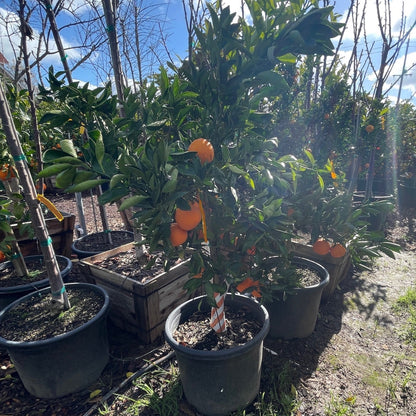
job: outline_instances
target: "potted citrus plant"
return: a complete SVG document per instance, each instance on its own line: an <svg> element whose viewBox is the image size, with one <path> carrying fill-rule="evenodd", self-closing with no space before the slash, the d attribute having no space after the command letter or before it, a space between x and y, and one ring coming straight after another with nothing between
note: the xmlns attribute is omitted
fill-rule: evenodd
<svg viewBox="0 0 416 416"><path fill-rule="evenodd" d="M400 251L400 246L388 240L382 230L374 230L371 226L372 216L379 213L385 214L392 211L394 205L389 201L368 201L355 205L353 196L346 187L345 175L342 171L335 167L333 161L329 159L323 168L318 168L312 154L308 153L308 160L314 169L306 170L299 175L297 191L287 202L287 208L294 223L294 232L295 236L292 241L292 250L295 255L308 258L321 264L327 269L330 275L330 281L322 295L322 300L328 300L334 292L339 283L348 275L352 266L361 269L371 269L374 259L384 254L394 258L394 253ZM319 186L314 179L308 172L319 172L322 179L323 186Z"/></svg>
<svg viewBox="0 0 416 416"><path fill-rule="evenodd" d="M41 87L39 96L44 107L40 123L48 138L54 145L45 147L43 158L44 165L55 164L46 168L37 178L53 177L55 186L60 189L65 189L72 185L72 192L78 195L87 190L99 196L102 192L101 186L106 186L109 178L116 173L115 162L118 156L117 135L118 127L115 121L117 117L117 98L111 94L111 86L108 82L104 87L94 88L88 88L88 84L82 88L77 81L67 85L54 74L51 67L49 74L50 89ZM80 258L87 257L132 241L134 238L130 222L127 215L124 211L120 211L120 215L124 223L125 230L110 230L104 205L98 204L97 209L101 220L102 230L89 234L80 221L82 228L81 235L72 244L72 251ZM50 108L53 101L54 107Z"/></svg>
<svg viewBox="0 0 416 416"><path fill-rule="evenodd" d="M250 278L253 265L266 256L287 254L292 222L282 208L285 195L292 190L298 171L304 168L303 162L290 155L279 155L278 140L273 138L270 127L271 111L262 103L265 96L272 100L284 92L286 83L279 70L280 61L296 62L295 53L331 53L331 37L338 34L338 25L327 20L332 9L305 9L298 14L277 3L262 5L247 0L253 22L253 26L242 20L235 24L229 8L208 6L211 16L197 32L196 46L190 61L184 61L171 78L176 90L186 89L193 111L187 116L194 120L193 127L181 135L153 133L139 149L125 149L119 174L110 181L110 190L102 195L108 200L117 195L127 196L122 208L131 207L143 238L143 243L152 251L161 249L169 259L184 255L190 248L189 279L186 285L190 292L202 287L206 294L177 307L168 317L165 328L167 342L176 350L185 395L188 401L204 414L219 415L244 407L254 399L259 388L263 341L268 332L269 320L267 310L252 298L234 294L239 284ZM313 22L316 29L313 49L292 39L295 30L302 40ZM185 335L192 325L201 329L194 333L206 334L194 342ZM226 339L233 333L233 316L243 338L231 341ZM251 290L254 296L260 296L260 290ZM198 305L203 313L199 317Z"/></svg>
<svg viewBox="0 0 416 416"><path fill-rule="evenodd" d="M41 247L50 287L22 297L5 307L0 313L0 346L7 350L26 389L32 394L38 397L51 398L59 397L82 389L98 378L109 358L106 319L109 304L108 295L102 290L92 285L80 284L64 285L51 240L48 234L43 214L38 202L45 202L44 197L37 194L28 166L2 85L0 83L0 115L10 154L13 158L29 211L33 226ZM88 305L94 305L87 316L82 319L77 319L88 309ZM56 331L49 332L57 324ZM76 320L71 319L75 314Z"/></svg>

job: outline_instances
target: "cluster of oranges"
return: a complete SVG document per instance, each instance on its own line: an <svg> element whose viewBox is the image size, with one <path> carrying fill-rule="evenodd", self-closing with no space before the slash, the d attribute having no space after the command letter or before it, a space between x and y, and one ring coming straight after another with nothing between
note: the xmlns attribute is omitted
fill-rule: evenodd
<svg viewBox="0 0 416 416"><path fill-rule="evenodd" d="M171 224L170 235L170 239L173 246L178 246L182 244L186 241L188 236L188 232L195 228L201 221L202 217L200 206L198 201L193 201L189 203L190 207L190 210L184 210L177 208L175 212L175 222Z"/></svg>
<svg viewBox="0 0 416 416"><path fill-rule="evenodd" d="M323 255L325 255L329 253L332 257L337 258L343 257L346 253L346 249L345 248L342 244L338 243L335 243L332 247L329 242L323 238L318 238L313 245L313 251L318 254Z"/></svg>
<svg viewBox="0 0 416 416"><path fill-rule="evenodd" d="M194 229L202 220L202 209L200 205L200 201L198 200L189 202L190 210L184 210L177 208L175 212L175 222L172 223L170 229L170 240L173 246L178 246L184 243L188 237L188 232ZM207 139L199 138L192 142L187 150L196 153L202 165L213 161L214 157L214 150L212 145Z"/></svg>

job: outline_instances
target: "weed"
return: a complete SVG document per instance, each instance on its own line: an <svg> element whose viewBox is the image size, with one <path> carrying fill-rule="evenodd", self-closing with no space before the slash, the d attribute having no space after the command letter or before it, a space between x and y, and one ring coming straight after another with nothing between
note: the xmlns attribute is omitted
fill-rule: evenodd
<svg viewBox="0 0 416 416"><path fill-rule="evenodd" d="M405 326L402 334L404 339L412 345L416 345L416 288L409 288L403 296L399 297L393 306L393 310L398 313L403 312L408 316L407 322Z"/></svg>
<svg viewBox="0 0 416 416"><path fill-rule="evenodd" d="M260 393L258 399L250 408L254 407L255 411L247 410L243 410L238 412L234 412L231 416L290 416L295 415L299 407L299 403L297 397L297 392L296 388L292 383L292 376L289 364L286 364L280 371L276 371L276 369L271 368L270 371L263 371L263 385L267 386L267 390Z"/></svg>
<svg viewBox="0 0 416 416"><path fill-rule="evenodd" d="M330 403L326 406L325 411L325 416L350 416L354 415L353 408L356 401L356 396L350 396L344 399L339 398L335 397L333 393L331 393L331 398Z"/></svg>
<svg viewBox="0 0 416 416"><path fill-rule="evenodd" d="M179 405L182 395L182 387L179 378L178 370L173 364L167 369L158 367L151 372L145 374L141 377L132 383L139 391L139 397L134 398L124 395L116 395L116 401L121 404L124 410L123 414L135 415L139 415L145 410L150 411L154 414L166 416L180 416ZM110 409L106 404L99 411L100 415L115 415L114 410Z"/></svg>

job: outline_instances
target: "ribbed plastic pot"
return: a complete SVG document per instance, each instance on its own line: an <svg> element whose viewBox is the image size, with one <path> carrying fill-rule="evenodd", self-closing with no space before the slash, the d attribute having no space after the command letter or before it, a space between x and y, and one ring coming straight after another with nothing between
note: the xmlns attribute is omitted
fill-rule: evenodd
<svg viewBox="0 0 416 416"><path fill-rule="evenodd" d="M302 288L296 288L283 296L283 292L277 291L273 292L274 302L264 304L270 315L270 328L269 337L286 339L303 338L311 335L315 328L317 320L321 298L324 288L329 284L329 274L325 267L309 259L298 257L294 257L293 262L298 265L305 266L310 268L318 273L321 279L320 283L316 285Z"/></svg>
<svg viewBox="0 0 416 416"><path fill-rule="evenodd" d="M109 360L109 349L107 329L107 319L109 304L108 294L100 287L85 283L71 283L66 285L68 292L74 287L92 290L101 295L104 300L103 306L97 315L81 326L64 334L45 340L29 342L19 342L6 340L0 336L0 346L6 348L22 382L29 393L39 398L54 399L83 390L97 380ZM0 323L4 318L5 314L16 305L33 296L41 296L51 292L49 287L38 292L27 295L12 303L0 312Z"/></svg>
<svg viewBox="0 0 416 416"><path fill-rule="evenodd" d="M49 286L49 281L47 278L35 282L16 286L6 287L0 287L0 310L1 310L16 300L20 298L37 290L45 288ZM72 268L72 263L70 259L66 257L61 255L55 256L64 263L65 263L65 267L61 271L61 275L64 281L69 274ZM34 259L44 257L40 255L32 255L30 256L25 256L26 260ZM11 262L3 262L0 268L0 273L4 268L9 267Z"/></svg>
<svg viewBox="0 0 416 416"><path fill-rule="evenodd" d="M96 236L105 235L105 232L100 232L86 235L75 240L72 244L72 249L73 253L77 255L79 259L81 259L89 257L111 249L124 244L134 241L134 233L129 231L119 230L115 230L110 233L119 237L124 237L119 245L113 245L109 247L104 250L95 250L89 251L82 249L82 243L92 237L92 235Z"/></svg>
<svg viewBox="0 0 416 416"><path fill-rule="evenodd" d="M259 391L262 359L263 341L269 330L269 318L267 310L255 300L239 295L227 295L225 303L236 310L245 309L250 311L262 325L260 332L251 340L245 344L228 350L212 351L197 350L183 346L174 339L173 334L177 327L199 308L209 314L210 308L205 296L198 297L184 303L171 312L166 321L165 330L166 340L176 353L182 385L187 401L201 413L208 416L221 416L226 415L233 411L244 408L253 401Z"/></svg>

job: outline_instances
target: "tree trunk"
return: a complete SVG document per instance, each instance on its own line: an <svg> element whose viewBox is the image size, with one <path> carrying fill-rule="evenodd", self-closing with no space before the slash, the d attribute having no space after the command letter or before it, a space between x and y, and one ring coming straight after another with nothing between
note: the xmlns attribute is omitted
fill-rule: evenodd
<svg viewBox="0 0 416 416"><path fill-rule="evenodd" d="M4 91L2 83L0 83L0 114L9 150L15 162L15 164L23 190L26 203L28 206L36 237L40 243L47 273L50 282L52 297L53 300L66 308L70 307L68 298L62 278L56 256L51 241L43 214L36 196L36 191L23 150L21 146L8 103Z"/></svg>

